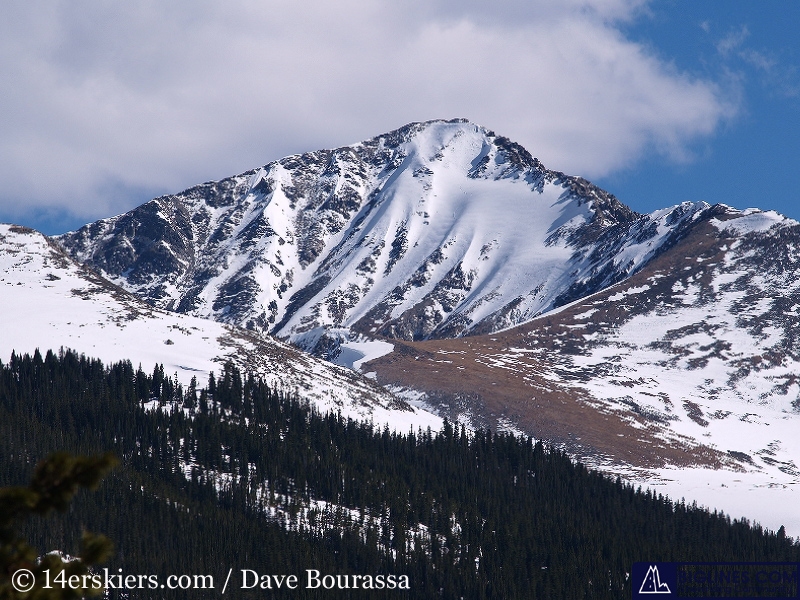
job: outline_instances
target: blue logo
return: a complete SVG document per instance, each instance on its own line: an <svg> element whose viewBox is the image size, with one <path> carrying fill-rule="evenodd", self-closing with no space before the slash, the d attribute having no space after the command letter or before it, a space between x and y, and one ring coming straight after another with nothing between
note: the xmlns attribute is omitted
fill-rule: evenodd
<svg viewBox="0 0 800 600"><path fill-rule="evenodd" d="M632 595L634 600L640 599L658 600L677 597L675 593L677 588L676 584L677 572L676 563L634 563L632 573Z"/></svg>
<svg viewBox="0 0 800 600"><path fill-rule="evenodd" d="M661 582L659 570L657 565L651 565L648 570L639 590L639 594L671 594L671 591L667 583Z"/></svg>
<svg viewBox="0 0 800 600"><path fill-rule="evenodd" d="M727 562L681 563L653 562L649 563L634 563L631 575L631 590L633 600L660 600L670 598L760 598L765 599L800 598L800 563L737 563Z"/></svg>

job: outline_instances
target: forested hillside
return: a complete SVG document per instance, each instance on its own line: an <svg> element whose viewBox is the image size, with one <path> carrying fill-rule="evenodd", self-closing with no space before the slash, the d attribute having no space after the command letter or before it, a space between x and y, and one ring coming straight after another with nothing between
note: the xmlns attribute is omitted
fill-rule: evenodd
<svg viewBox="0 0 800 600"><path fill-rule="evenodd" d="M94 493L82 493L60 519L26 523L27 532L42 551L77 549L82 529L105 533L117 546L108 569L129 574L210 574L216 590L126 590L127 598L199 598L219 595L229 569L235 571L226 597L263 597L264 590L240 590L242 568L263 574L298 574L301 584L297 590L268 591L269 597L318 598L320 590L304 589L306 568L330 574L407 576L410 589L323 591L327 598L630 598L629 573L634 561L800 561L800 548L792 540L759 527L634 489L573 463L560 452L514 435L479 431L472 434L446 423L442 432L414 431L401 436L331 414L318 414L291 391L272 388L229 365L203 384L183 388L156 366L146 372L127 362L110 365L69 352L13 356L8 364L0 363L0 486L25 484L36 461L58 449L87 455L113 450L123 462Z"/></svg>

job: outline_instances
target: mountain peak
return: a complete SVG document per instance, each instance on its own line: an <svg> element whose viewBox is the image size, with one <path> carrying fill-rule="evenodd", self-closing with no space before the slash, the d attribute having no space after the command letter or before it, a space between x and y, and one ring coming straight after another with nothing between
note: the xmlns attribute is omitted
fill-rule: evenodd
<svg viewBox="0 0 800 600"><path fill-rule="evenodd" d="M118 284L158 306L272 333L325 353L325 331L344 330L354 335L423 339L492 331L523 321L625 277L657 250L658 227L585 179L547 169L522 146L466 119L416 122L351 146L290 156L242 174L154 200L126 214L94 223L58 239L74 256L93 265ZM651 242L622 264L616 254L630 236Z"/></svg>
<svg viewBox="0 0 800 600"><path fill-rule="evenodd" d="M493 159L497 165L505 165L501 170L505 175L529 171L532 176L547 175L551 178L565 177L563 173L549 171L522 146L482 126L462 118L447 120L441 119L410 123L400 128L348 147L359 153L373 154L384 152L400 151L404 156L413 155L421 164L433 160L445 161L452 166L456 164L475 177L485 173Z"/></svg>

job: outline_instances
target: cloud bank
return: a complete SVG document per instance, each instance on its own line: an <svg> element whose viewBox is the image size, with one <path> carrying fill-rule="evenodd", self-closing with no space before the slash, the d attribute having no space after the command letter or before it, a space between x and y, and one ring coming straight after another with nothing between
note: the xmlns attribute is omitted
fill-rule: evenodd
<svg viewBox="0 0 800 600"><path fill-rule="evenodd" d="M489 3L466 0L373 0L305 1L253 0L110 3L99 0L31 1L7 5L0 27L0 213L13 216L52 211L93 219L124 211L160 192L178 191L196 182L228 176L295 152L353 143L413 121L464 116L522 144L551 168L595 178L629 167L645 156L657 154L684 161L693 143L708 136L735 110L714 82L690 77L623 34L623 25L647 16L645 0L532 0Z"/></svg>

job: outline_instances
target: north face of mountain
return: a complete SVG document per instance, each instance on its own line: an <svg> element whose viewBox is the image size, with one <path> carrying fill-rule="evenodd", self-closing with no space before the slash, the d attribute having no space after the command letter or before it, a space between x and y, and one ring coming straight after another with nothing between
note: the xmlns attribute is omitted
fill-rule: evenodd
<svg viewBox="0 0 800 600"><path fill-rule="evenodd" d="M352 146L291 156L227 180L205 183L178 194L157 198L126 214L93 223L57 239L75 258L98 269L110 280L159 307L274 334L325 355L335 354L335 339L360 334L408 340L436 339L488 332L514 325L624 279L677 239L708 205L685 204L663 214L639 215L587 181L546 169L522 147L475 124L457 120L416 123Z"/></svg>

